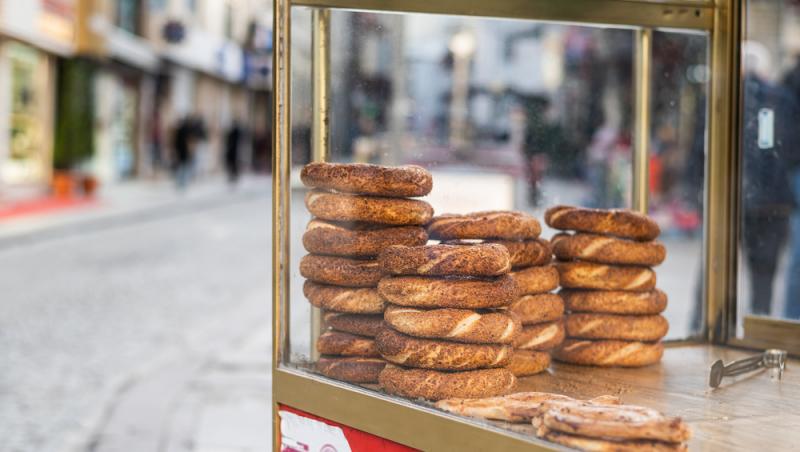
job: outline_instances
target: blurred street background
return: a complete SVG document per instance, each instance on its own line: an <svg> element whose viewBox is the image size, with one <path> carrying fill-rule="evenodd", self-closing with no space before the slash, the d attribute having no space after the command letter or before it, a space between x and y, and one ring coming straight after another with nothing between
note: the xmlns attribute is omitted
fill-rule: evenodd
<svg viewBox="0 0 800 452"><path fill-rule="evenodd" d="M0 0L0 450L14 452L254 452L270 448L270 254L272 14L269 0ZM425 165L434 173L434 192L428 197L438 213L517 208L542 218L545 207L560 203L605 207L630 207L634 85L634 30L510 20L334 11L331 15L331 157L335 161ZM708 36L671 30L654 32L649 174L652 216L660 223L669 258L658 270L658 285L669 294L670 339L697 335L703 318L700 301L708 72ZM311 10L294 8L292 31L292 263L304 255L300 239L308 219L298 172L311 154ZM748 38L764 66L779 69L760 82L787 90L798 52L800 6L793 0L749 0ZM777 288L767 299L768 314L780 312L787 303L787 239L760 234L777 269L758 284ZM292 359L303 362L310 355L309 306L300 294L303 280L292 265ZM744 261L739 281L741 293L751 291Z"/></svg>

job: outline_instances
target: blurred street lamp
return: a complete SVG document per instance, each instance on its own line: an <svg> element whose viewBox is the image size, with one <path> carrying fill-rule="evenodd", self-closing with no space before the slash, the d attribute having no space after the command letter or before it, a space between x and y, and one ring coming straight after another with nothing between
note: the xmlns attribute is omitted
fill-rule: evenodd
<svg viewBox="0 0 800 452"><path fill-rule="evenodd" d="M450 145L457 155L463 156L468 146L467 139L467 128L469 93L470 61L476 49L476 40L474 34L468 30L461 30L452 36L449 45L449 49L453 56L453 82L450 110Z"/></svg>

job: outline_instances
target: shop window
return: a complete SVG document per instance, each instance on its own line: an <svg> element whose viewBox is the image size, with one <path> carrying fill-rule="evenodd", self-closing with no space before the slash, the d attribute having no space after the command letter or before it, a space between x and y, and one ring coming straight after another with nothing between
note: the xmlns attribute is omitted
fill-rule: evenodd
<svg viewBox="0 0 800 452"><path fill-rule="evenodd" d="M117 0L117 5L115 23L119 28L137 36L141 31L141 2L138 0Z"/></svg>
<svg viewBox="0 0 800 452"><path fill-rule="evenodd" d="M224 34L226 38L230 39L234 39L234 11L232 2L230 0L226 0L224 6Z"/></svg>
<svg viewBox="0 0 800 452"><path fill-rule="evenodd" d="M428 199L437 214L499 209L523 210L541 219L548 206L567 204L606 208L631 207L634 109L635 31L628 29L416 14L402 15L345 12L331 11L331 161L395 164L419 164L434 172L435 187ZM658 31L653 34L653 58L650 143L650 215L659 222L669 257L657 270L659 286L670 300L665 314L670 324L669 340L696 337L702 332L703 208L708 72L708 36L704 34ZM309 11L293 8L292 87L293 163L304 163L309 159L312 116L310 46ZM294 357L310 356L309 304L303 297L303 279L296 270L305 252L300 238L309 219L301 194L292 193L291 340ZM543 237L550 238L555 231L545 230Z"/></svg>

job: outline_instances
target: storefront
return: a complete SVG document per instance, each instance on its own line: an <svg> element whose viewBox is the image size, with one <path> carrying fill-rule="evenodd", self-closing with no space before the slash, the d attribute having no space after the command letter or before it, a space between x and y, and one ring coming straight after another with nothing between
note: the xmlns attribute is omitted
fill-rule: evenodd
<svg viewBox="0 0 800 452"><path fill-rule="evenodd" d="M347 24L381 22L370 16L403 12L406 48L396 44L383 56L427 77L385 94L386 110L401 113L395 144L373 160L422 165L433 176L427 199L436 215L513 208L544 221L546 208L561 204L630 209L649 216L659 227L667 258L648 277L669 299L657 314L670 326L661 336L638 340L636 349L664 350L655 364L639 367L602 367L621 356L615 353L599 366L567 364L566 351L555 351L550 369L517 379L514 391L538 391L584 399L607 395L683 418L692 430L689 450L791 450L798 441L800 379L794 371L800 351L800 293L796 292L800 194L796 192L800 110L797 36L800 10L794 1L661 2L626 0L412 2L277 0L274 25L273 292L273 430L276 450L549 450L561 447L538 437L535 425L493 421L453 414L432 403L439 396L413 396L458 370L432 358L449 346L439 333L412 334L391 323L381 307L347 307L335 303L369 293L387 306L420 303L403 297L436 278L476 275L425 273L446 259L414 265L381 254L336 248L335 239L312 241L308 233L316 228L355 237L371 228L348 228L349 207L322 214L309 206L326 194L306 196L312 188L338 188L299 182L301 167L293 165L294 150L304 149L291 118L311 117L312 160L320 162L352 162L349 151L331 145L341 130L351 93L333 88L357 66L359 56L332 44L343 37L358 41L365 32ZM443 83L455 84L453 35L480 36L461 77L480 80L461 87L462 105L474 97L505 99L483 121L501 129L527 107L529 137L512 150L508 140L477 134L470 110L461 116L463 136L441 145L451 122L442 106L453 100L456 90L436 88ZM334 326L340 314L359 310L385 322L379 332L338 335L373 351L359 352L321 340L353 327ZM330 355L357 356L377 366L382 359L401 367L354 385L352 374L331 372L332 363L354 363ZM519 77L506 69L556 55L553 64L525 65L532 80L547 79L536 94L501 90ZM718 388L719 365L750 356L762 369L742 377L731 367ZM408 339L387 346L387 324L410 337L442 340L434 345ZM567 327L567 341L618 340L613 346L630 347L623 337L588 337ZM767 347L788 351L784 373L771 369L774 353L761 355ZM438 234L427 218L425 240L476 239ZM418 280L368 275L370 266L398 275L414 275ZM294 40L308 14L311 9L311 35ZM565 228L548 220L542 236L549 239ZM588 288L566 282L559 255L556 265L564 288ZM541 192L532 200L525 193L533 178ZM375 195L378 177L358 193ZM417 118L437 116L425 110L445 112L443 117L420 123ZM438 371L403 374L404 366ZM487 30L504 30L509 37L496 40ZM392 34L391 24L367 31ZM446 70L419 69L423 64L441 64ZM462 334L466 325L459 324L447 334ZM550 163L556 158L566 158L557 171ZM390 284L406 284L391 295ZM447 94L428 99L435 88Z"/></svg>
<svg viewBox="0 0 800 452"><path fill-rule="evenodd" d="M15 2L0 2L0 100L0 127L8 132L0 135L0 185L42 188L48 184L51 172L53 145L53 121L55 113L56 60L60 56L70 55L73 51L75 4L69 0L54 0L50 1L33 1L11 5Z"/></svg>
<svg viewBox="0 0 800 452"><path fill-rule="evenodd" d="M0 65L5 73L0 79L8 80L7 91L11 96L3 96L4 101L10 103L2 109L8 112L7 118L10 132L7 143L8 152L2 164L2 184L18 185L23 184L45 184L49 178L51 161L54 84L53 58L35 48L18 42L8 41L2 45L0 56Z"/></svg>

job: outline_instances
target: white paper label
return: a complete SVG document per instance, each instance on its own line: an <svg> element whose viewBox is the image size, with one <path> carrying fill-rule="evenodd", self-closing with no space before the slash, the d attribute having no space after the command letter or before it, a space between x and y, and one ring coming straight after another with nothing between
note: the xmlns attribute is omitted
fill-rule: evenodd
<svg viewBox="0 0 800 452"><path fill-rule="evenodd" d="M341 428L308 418L286 411L280 410L279 414L281 421L281 452L351 452L349 444Z"/></svg>
<svg viewBox="0 0 800 452"><path fill-rule="evenodd" d="M761 108L758 113L758 145L760 149L770 149L774 147L774 111L769 108Z"/></svg>

